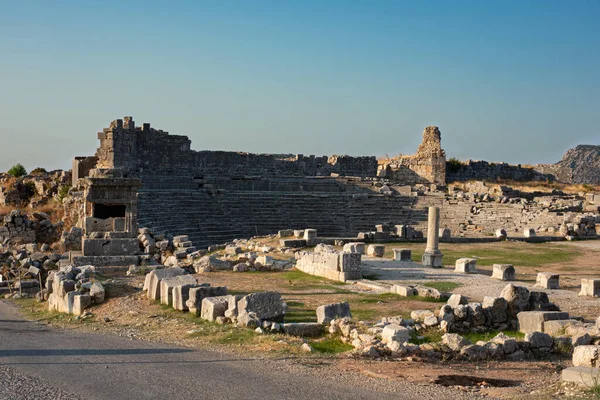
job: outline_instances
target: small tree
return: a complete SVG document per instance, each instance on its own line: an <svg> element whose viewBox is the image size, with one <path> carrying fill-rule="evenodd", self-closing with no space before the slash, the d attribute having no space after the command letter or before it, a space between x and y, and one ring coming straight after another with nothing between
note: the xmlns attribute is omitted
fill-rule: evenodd
<svg viewBox="0 0 600 400"><path fill-rule="evenodd" d="M27 175L27 171L23 165L19 163L10 168L7 172L11 175L18 178Z"/></svg>
<svg viewBox="0 0 600 400"><path fill-rule="evenodd" d="M40 175L48 173L46 172L48 171L44 168L42 167L38 167L36 168L29 173L32 175Z"/></svg>

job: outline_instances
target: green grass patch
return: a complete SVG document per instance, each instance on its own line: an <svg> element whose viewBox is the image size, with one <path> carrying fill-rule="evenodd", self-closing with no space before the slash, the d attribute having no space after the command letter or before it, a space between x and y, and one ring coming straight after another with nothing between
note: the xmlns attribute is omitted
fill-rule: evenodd
<svg viewBox="0 0 600 400"><path fill-rule="evenodd" d="M238 327L234 327L224 335L216 338L212 340L213 343L224 344L243 344L253 340L256 336L255 331L245 328Z"/></svg>
<svg viewBox="0 0 600 400"><path fill-rule="evenodd" d="M443 259L444 265L454 265L457 259L467 257L477 258L479 266L490 266L494 264L511 264L524 267L538 267L546 264L570 262L584 253L579 249L550 243L525 243L503 242L505 243L481 244L462 244L440 243L440 250L444 255ZM385 257L393 257L393 248L406 248L412 250L412 260L420 263L424 250L424 244L398 242L386 244Z"/></svg>
<svg viewBox="0 0 600 400"><path fill-rule="evenodd" d="M304 303L295 301L286 301L288 307L285 316L285 322L317 322L316 314L316 310L306 307Z"/></svg>
<svg viewBox="0 0 600 400"><path fill-rule="evenodd" d="M327 354L337 354L349 351L353 349L352 345L344 343L337 337L328 337L323 339L315 341L308 341L312 348L317 352Z"/></svg>
<svg viewBox="0 0 600 400"><path fill-rule="evenodd" d="M462 336L466 339L470 341L471 343L475 343L479 341L488 341L494 338L501 331L494 331L496 330L482 333L472 332L466 333ZM505 335L516 339L517 340L523 340L525 335L524 333L517 331L502 331Z"/></svg>
<svg viewBox="0 0 600 400"><path fill-rule="evenodd" d="M434 330L428 331L420 335L413 333L411 336L410 343L418 345L426 343L436 343L441 342L444 333L438 330Z"/></svg>

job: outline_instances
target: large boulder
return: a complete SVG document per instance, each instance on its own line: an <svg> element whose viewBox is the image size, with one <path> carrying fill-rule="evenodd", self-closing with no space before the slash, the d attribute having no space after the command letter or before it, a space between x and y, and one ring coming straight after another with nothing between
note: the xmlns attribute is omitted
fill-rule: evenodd
<svg viewBox="0 0 600 400"><path fill-rule="evenodd" d="M511 283L506 286L502 291L500 295L502 297L507 301L507 309L510 315L514 317L520 312L524 311L528 311L530 308L530 293L528 289L524 287L520 286L516 286Z"/></svg>
<svg viewBox="0 0 600 400"><path fill-rule="evenodd" d="M381 333L382 342L386 344L390 344L395 341L401 343L408 342L410 339L410 330L405 327L395 324L389 324L384 327Z"/></svg>
<svg viewBox="0 0 600 400"><path fill-rule="evenodd" d="M457 334L451 333L447 333L442 336L442 344L447 345L452 351L458 352L464 347L471 344L468 340Z"/></svg>

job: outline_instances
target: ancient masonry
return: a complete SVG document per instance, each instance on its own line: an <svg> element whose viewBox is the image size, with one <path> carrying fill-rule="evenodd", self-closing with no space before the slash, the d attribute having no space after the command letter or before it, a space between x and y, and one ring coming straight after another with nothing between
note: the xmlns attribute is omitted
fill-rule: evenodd
<svg viewBox="0 0 600 400"><path fill-rule="evenodd" d="M189 138L155 129L146 123L137 128L131 116L114 121L98 135L100 145L94 156L74 158L72 171L73 187L68 200L66 214L78 227L68 242L79 241L77 235L84 235L80 262L92 262L87 257L125 256L132 246L137 226L150 228L153 232L177 235L185 234L199 248L240 238L273 233L283 228L294 229L315 228L321 237L355 238L359 232L369 232L379 224L408 225L427 231L427 207L440 207L440 229L449 228L453 236L492 236L497 228L522 232L526 228L558 230L563 222L588 223L576 220L568 221L568 213L583 211L582 201L548 193L526 200L506 186L498 190L482 184L474 189L453 187L446 194L443 188L447 180L447 164L445 152L441 147L441 133L437 127L426 127L416 155L399 157L379 166L375 157L315 156L192 150ZM489 170L467 167L464 174L477 174ZM518 174L519 168L506 170Z"/></svg>

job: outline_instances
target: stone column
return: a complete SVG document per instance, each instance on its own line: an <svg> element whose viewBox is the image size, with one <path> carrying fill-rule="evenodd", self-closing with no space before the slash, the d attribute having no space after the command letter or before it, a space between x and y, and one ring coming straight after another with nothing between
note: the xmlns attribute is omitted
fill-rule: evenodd
<svg viewBox="0 0 600 400"><path fill-rule="evenodd" d="M435 268L442 268L442 254L439 249L439 239L440 211L438 207L433 206L429 207L428 218L427 246L422 258L423 265Z"/></svg>

